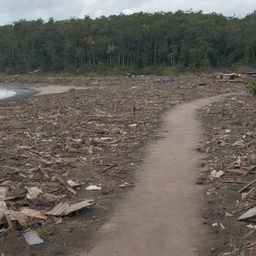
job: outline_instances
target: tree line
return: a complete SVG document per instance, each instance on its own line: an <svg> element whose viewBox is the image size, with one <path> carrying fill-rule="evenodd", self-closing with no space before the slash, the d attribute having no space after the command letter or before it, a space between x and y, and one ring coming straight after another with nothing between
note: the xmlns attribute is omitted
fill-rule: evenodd
<svg viewBox="0 0 256 256"><path fill-rule="evenodd" d="M46 22L41 19L30 21L22 20L0 27L0 72L9 74L16 73L24 73L39 69L45 72L68 72L72 73L109 72L117 73L126 71L147 73L164 70L168 71L201 70L207 68L212 68L232 67L242 65L255 65L256 51L256 12L252 13L241 19L234 17L226 17L217 13L205 14L198 12L187 12L179 11L174 13L138 13L130 15L115 15L93 19L87 16L82 19L72 19L56 21L52 18Z"/></svg>

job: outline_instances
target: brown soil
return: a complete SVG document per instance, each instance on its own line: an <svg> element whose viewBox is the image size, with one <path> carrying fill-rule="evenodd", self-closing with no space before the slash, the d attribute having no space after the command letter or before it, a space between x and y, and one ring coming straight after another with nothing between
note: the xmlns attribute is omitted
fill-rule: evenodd
<svg viewBox="0 0 256 256"><path fill-rule="evenodd" d="M145 145L156 140L159 136L156 132L161 124L160 117L165 111L178 104L196 99L227 93L240 92L244 90L244 80L238 83L217 81L213 77L205 76L171 77L145 77L132 79L124 78L71 78L32 80L30 84L37 83L36 88L50 80L52 85L57 85L62 82L66 85L85 87L89 89L76 91L74 95L68 92L64 94L54 95L46 95L14 101L1 101L0 106L1 127L0 134L3 139L0 143L1 163L0 184L7 179L11 182L9 186L11 194L25 194L24 187L38 186L45 192L53 191L51 186L57 186L58 190L53 193L65 195L64 201L78 201L85 198L92 198L96 200L96 205L90 209L65 218L63 224L57 226L54 219L50 218L45 222L33 221L29 227L36 230L42 227L48 231L45 239L45 244L37 246L28 246L21 235L25 228L20 228L16 231L9 232L0 238L2 243L0 252L6 255L59 255L70 255L78 250L85 251L95 244L95 233L107 219L115 205L122 203L122 198L131 195L139 190L136 175L142 167L141 163L144 159ZM44 202L36 200L32 201L23 198L18 200L8 202L8 207L17 210L24 206L43 211L51 209L57 202ZM63 184L56 183L56 175L60 176L65 180L72 180L85 182L80 188L77 195L72 195ZM91 192L84 190L90 184L102 184L102 190ZM18 77L6 79L15 84L29 81ZM130 186L120 187L125 182L137 186L129 194ZM193 213L197 212L198 206L195 206ZM32 171L40 166L39 171ZM137 106L134 114L134 106Z"/></svg>

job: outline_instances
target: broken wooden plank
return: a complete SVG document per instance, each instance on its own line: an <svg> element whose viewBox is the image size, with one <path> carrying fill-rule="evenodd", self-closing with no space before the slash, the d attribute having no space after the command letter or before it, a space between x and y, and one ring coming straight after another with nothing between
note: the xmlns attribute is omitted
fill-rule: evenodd
<svg viewBox="0 0 256 256"><path fill-rule="evenodd" d="M253 242L248 244L244 246L243 245L243 249L248 249L256 246L256 241Z"/></svg>
<svg viewBox="0 0 256 256"><path fill-rule="evenodd" d="M238 221L246 220L250 218L252 218L256 216L256 206L252 208L246 212L238 218Z"/></svg>
<svg viewBox="0 0 256 256"><path fill-rule="evenodd" d="M72 204L65 202L60 203L53 208L52 210L45 213L46 215L61 216L66 216L72 213L80 210L86 208L93 206L95 203L95 201L93 200L83 200L85 201L80 201L82 202Z"/></svg>
<svg viewBox="0 0 256 256"><path fill-rule="evenodd" d="M78 193L69 185L71 184L69 184L65 181L59 176L56 177L59 182L65 186L66 186L67 190L71 192L71 193L75 195Z"/></svg>
<svg viewBox="0 0 256 256"><path fill-rule="evenodd" d="M237 180L222 180L222 183L228 183L241 184L245 184L245 182Z"/></svg>
<svg viewBox="0 0 256 256"><path fill-rule="evenodd" d="M256 179L253 180L253 181L249 183L238 191L238 193L241 193L242 192L251 186L255 183L256 183Z"/></svg>
<svg viewBox="0 0 256 256"><path fill-rule="evenodd" d="M248 174L248 171L241 169L229 169L224 172L226 172L235 174L242 175L244 176Z"/></svg>
<svg viewBox="0 0 256 256"><path fill-rule="evenodd" d="M28 225L28 221L29 221L28 217L24 214L18 211L10 210L9 209L9 213L5 214L6 219L7 218L9 217L12 222L15 221L16 221L23 227L27 227Z"/></svg>
<svg viewBox="0 0 256 256"><path fill-rule="evenodd" d="M6 196L8 189L7 187L0 187L0 201L5 201L6 197Z"/></svg>
<svg viewBox="0 0 256 256"><path fill-rule="evenodd" d="M22 213L27 216L32 218L36 218L46 220L47 218L47 216L43 215L41 212L41 211L36 210L28 208L24 208L21 210L21 214Z"/></svg>

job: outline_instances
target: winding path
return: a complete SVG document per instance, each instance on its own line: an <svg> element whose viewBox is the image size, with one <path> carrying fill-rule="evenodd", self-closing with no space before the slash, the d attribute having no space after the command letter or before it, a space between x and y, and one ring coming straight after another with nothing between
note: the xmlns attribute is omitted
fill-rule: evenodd
<svg viewBox="0 0 256 256"><path fill-rule="evenodd" d="M94 248L88 253L81 254L81 256L190 256L199 255L198 248L202 249L202 245L207 246L207 231L203 224L202 211L204 205L203 192L200 186L195 185L195 181L199 172L197 168L201 155L195 149L200 137L200 125L196 118L196 110L212 102L217 100L217 97L194 101L177 107L168 113L164 118L164 123L160 134L163 138L150 145L147 150L145 161L138 173L136 186L115 210L113 215L108 222L99 230L94 244Z"/></svg>

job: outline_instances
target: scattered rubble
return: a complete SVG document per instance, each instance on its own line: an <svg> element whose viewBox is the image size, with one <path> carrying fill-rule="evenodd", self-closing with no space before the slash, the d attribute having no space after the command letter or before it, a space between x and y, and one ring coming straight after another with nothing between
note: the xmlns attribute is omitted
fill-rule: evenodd
<svg viewBox="0 0 256 256"><path fill-rule="evenodd" d="M91 224L100 225L99 218L111 210L120 191L126 191L123 187L132 187L133 172L142 161L144 148L147 143L157 138L155 133L161 124L161 114L166 110L181 103L195 99L226 93L240 92L246 82L242 80L237 83L229 81L219 81L213 76L201 75L197 76L175 77L137 76L132 79L123 77L61 78L17 77L1 78L0 81L16 84L62 85L87 87L84 90L55 95L47 95L12 101L0 101L0 108L0 231L0 242L5 243L0 252L14 252L12 245L17 237L11 239L8 235L11 229L16 230L20 233L45 226L55 230L57 224L64 223L52 236L51 241L58 237L59 233L64 232L62 226L69 230L74 223L79 222L77 229L81 230L82 221L87 236L87 229ZM228 149L237 141L245 142L233 147L237 150L250 150L253 146L252 142L255 135L253 129L246 129L242 135L235 140L231 140L236 133L234 129L223 124L219 130L218 139L210 138L206 147L201 150L214 154L223 148ZM231 161L226 166L217 165L213 162L211 171L237 169L247 170L251 173L244 177L251 175L256 170L245 169L247 161L242 154L234 154ZM220 177L212 182L218 182L224 178L228 181L243 182L243 176L226 171L222 171ZM79 211L93 205L92 210L84 211L87 217L81 217L73 211ZM95 193L88 190L90 186L97 189ZM212 116L216 116L223 111L216 110ZM67 245L63 245L64 253L68 253ZM233 118L232 121L239 123L239 119ZM89 197L94 201L83 201ZM45 239L44 247L50 242ZM234 103L241 100L235 97ZM209 109L208 116L213 110ZM50 251L50 247L44 249ZM227 230L228 225L224 224Z"/></svg>
<svg viewBox="0 0 256 256"><path fill-rule="evenodd" d="M256 151L256 134L255 129L256 125L255 112L255 99L250 94L244 94L225 98L225 99L207 106L198 112L204 124L205 134L205 140L200 147L200 151L207 153L202 169L204 175L206 175L205 184L208 186L206 194L210 203L207 213L209 218L212 222L221 223L225 226L226 231L215 235L219 242L213 255L221 255L225 252L230 255L228 252L235 252L231 255L253 255L256 253L255 244L255 232L256 210L255 206L256 196L256 173L255 171L256 159L255 155ZM224 170L224 174L218 175L215 170ZM213 173L220 178L212 179ZM248 228L253 229L248 234Z"/></svg>

